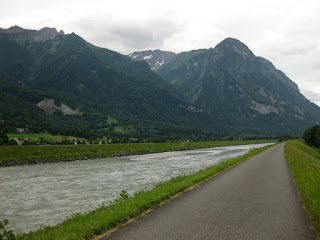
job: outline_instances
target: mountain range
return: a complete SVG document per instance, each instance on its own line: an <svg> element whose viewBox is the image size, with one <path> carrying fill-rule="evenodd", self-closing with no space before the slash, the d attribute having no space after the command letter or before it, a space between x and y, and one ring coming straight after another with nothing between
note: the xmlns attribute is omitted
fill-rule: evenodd
<svg viewBox="0 0 320 240"><path fill-rule="evenodd" d="M15 26L8 29L0 29L0 127L12 132L16 128L27 128L31 131L44 131L88 137L97 135L120 135L134 137L160 136L170 138L180 138L200 136L209 137L228 134L251 135L300 134L308 127L320 120L320 108L306 99L299 91L298 87L285 74L278 70L267 60L256 56L242 43L235 39L228 38L214 48L195 50L178 54L157 50L132 53L128 56L90 44L74 33L65 35L63 31L58 32L55 28L44 28L38 31Z"/></svg>
<svg viewBox="0 0 320 240"><path fill-rule="evenodd" d="M3 128L27 127L31 129L48 130L48 128L62 133L85 131L89 129L114 133L143 136L154 135L167 135L184 132L197 132L204 124L214 130L214 125L204 112L195 111L196 107L189 104L178 90L150 69L146 62L132 60L128 57L107 49L99 48L85 41L74 33L66 35L54 29L45 28L39 31L27 30L16 26L11 28L0 30L0 76L1 81L14 85L15 92L2 87L1 120ZM30 111L22 111L17 108L8 106L20 106L24 104L30 107ZM37 113L37 118L44 121L29 121ZM34 97L30 98L26 91L31 91ZM4 96L10 94L10 98ZM20 93L17 97L16 91ZM15 122L20 124L16 126Z"/></svg>
<svg viewBox="0 0 320 240"><path fill-rule="evenodd" d="M146 60L149 65L151 69L152 70L157 71L160 67L165 65L171 61L176 55L174 52L166 51L162 51L158 49L159 50L152 50L136 52L129 54L129 57L136 60Z"/></svg>

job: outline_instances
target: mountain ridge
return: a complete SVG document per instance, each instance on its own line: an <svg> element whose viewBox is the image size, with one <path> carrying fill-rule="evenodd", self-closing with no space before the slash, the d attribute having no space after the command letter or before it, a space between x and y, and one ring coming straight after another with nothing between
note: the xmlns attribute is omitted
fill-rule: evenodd
<svg viewBox="0 0 320 240"><path fill-rule="evenodd" d="M25 88L40 91L44 96L49 95L53 96L64 104L83 113L79 118L87 123L83 126L99 130L105 129L110 132L114 127L107 123L107 119L111 117L117 120L119 126L128 126L132 129L137 129L131 134L146 135L150 132L157 132L152 128L171 129L173 133L175 128L179 131L190 128L199 128L205 121L210 129L214 129L206 119L201 117L204 113L192 111L189 107L191 104L185 101L179 91L165 81L150 69L146 62L132 60L128 57L116 52L94 46L75 34L59 35L56 30L51 30L57 35L47 38L43 41L32 41L40 33L29 30L22 31L19 29L18 33L0 33L0 51L6 53L10 58L0 58L0 73L8 80ZM73 120L76 121L77 116L73 116Z"/></svg>
<svg viewBox="0 0 320 240"><path fill-rule="evenodd" d="M236 126L241 132L246 129L252 132L264 132L269 128L270 132L287 131L292 133L297 132L302 133L307 126L314 124L320 119L320 108L313 104L300 93L296 84L292 81L282 72L274 67L271 62L261 57L256 57L248 47L237 39L227 38L220 43L214 48L207 49L183 61L174 64L175 59L162 67L157 71L162 77L182 91L183 94L194 104L208 112L212 117L221 121L225 121L232 126ZM174 58L180 58L179 54Z"/></svg>
<svg viewBox="0 0 320 240"><path fill-rule="evenodd" d="M1 91L15 102L23 98L12 95L22 92L34 92L34 98L30 98L26 103L31 108L38 106L37 113L44 124L38 124L28 111L25 117L33 121L25 121L24 125L40 127L44 130L58 128L62 132L74 125L83 130L88 129L109 134L124 134L128 136L169 136L173 139L188 135L201 135L210 136L233 134L273 135L286 133L299 135L307 127L317 122L320 117L320 108L306 99L299 91L298 87L282 72L274 67L270 61L256 56L246 45L234 38L227 38L214 48L194 50L177 54L159 50L140 52L126 56L111 50L97 47L87 42L75 33L67 34L54 28L44 28L40 30L26 30L17 26L7 29L0 29L0 69L0 77L16 86L17 90L8 95L5 87ZM20 116L14 109L10 112L0 108L0 125L12 129L16 126L11 122L17 121L20 125L24 122L14 116ZM169 54L172 58L152 72L150 62L138 60L140 57L157 62L164 57L160 54ZM15 106L2 97L2 106ZM16 120L10 122L8 114ZM158 58L149 56L153 54L158 54ZM109 119L115 119L111 125ZM44 105L44 110L38 107Z"/></svg>
<svg viewBox="0 0 320 240"><path fill-rule="evenodd" d="M152 70L156 71L163 65L168 63L174 58L176 54L173 52L168 51L164 51L157 49L156 50L152 50L138 51L132 53L128 55L130 58L136 60L147 61L151 69Z"/></svg>

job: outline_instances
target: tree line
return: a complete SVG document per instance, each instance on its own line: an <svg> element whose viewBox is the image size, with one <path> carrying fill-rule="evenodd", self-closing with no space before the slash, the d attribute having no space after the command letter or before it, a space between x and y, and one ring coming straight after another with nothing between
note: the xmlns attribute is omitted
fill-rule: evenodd
<svg viewBox="0 0 320 240"><path fill-rule="evenodd" d="M303 138L306 143L307 144L311 146L318 147L319 149L320 145L320 125L315 125L315 126L308 128L304 133Z"/></svg>
<svg viewBox="0 0 320 240"><path fill-rule="evenodd" d="M9 138L5 132L1 130L0 131L0 145L17 145L16 141L12 139L9 140Z"/></svg>

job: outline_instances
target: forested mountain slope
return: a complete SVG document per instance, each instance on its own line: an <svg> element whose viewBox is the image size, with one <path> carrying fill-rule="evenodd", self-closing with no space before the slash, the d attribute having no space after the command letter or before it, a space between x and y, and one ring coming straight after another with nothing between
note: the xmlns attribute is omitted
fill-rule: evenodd
<svg viewBox="0 0 320 240"><path fill-rule="evenodd" d="M55 114L59 114L66 118L72 118L76 125L80 124L83 128L112 130L115 126L120 126L122 130L140 135L150 131L151 134L162 134L166 132L179 132L191 129L207 127L214 131L216 125L201 111L195 111L193 106L185 100L183 95L170 84L154 73L144 61L135 61L116 52L94 46L73 33L66 35L62 32L58 33L56 29L45 28L39 31L26 30L17 26L0 30L0 72L4 79L26 89L39 91L44 97L41 104L39 99L33 100L33 105L52 105L52 99L55 99ZM74 110L74 114L66 114L58 109L63 104ZM48 115L50 111L42 110ZM110 123L110 119L114 119L113 124Z"/></svg>
<svg viewBox="0 0 320 240"><path fill-rule="evenodd" d="M282 72L278 70L267 60L260 57L256 57L246 45L235 39L227 38L215 47L210 49L178 54L171 62L165 65L158 70L159 74L170 83L177 87L191 102L208 112L212 118L225 123L238 129L239 132L262 133L271 133L275 134L283 132L295 134L301 134L307 127L317 123L320 119L320 108L305 98L299 91L297 85L293 82Z"/></svg>

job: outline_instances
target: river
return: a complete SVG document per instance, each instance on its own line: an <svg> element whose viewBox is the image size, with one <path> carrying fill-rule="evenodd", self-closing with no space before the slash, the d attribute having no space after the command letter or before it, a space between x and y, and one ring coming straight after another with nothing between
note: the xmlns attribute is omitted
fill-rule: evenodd
<svg viewBox="0 0 320 240"><path fill-rule="evenodd" d="M10 228L18 232L27 232L35 229L42 225L53 225L63 220L68 216L80 211L87 211L96 207L105 202L114 200L121 190L126 190L131 194L139 190L152 188L156 183L168 180L174 176L191 173L208 166L217 164L224 160L245 154L252 148L262 147L269 144L252 144L246 145L230 146L196 150L150 154L114 158L67 162L0 168L0 220L9 218Z"/></svg>

